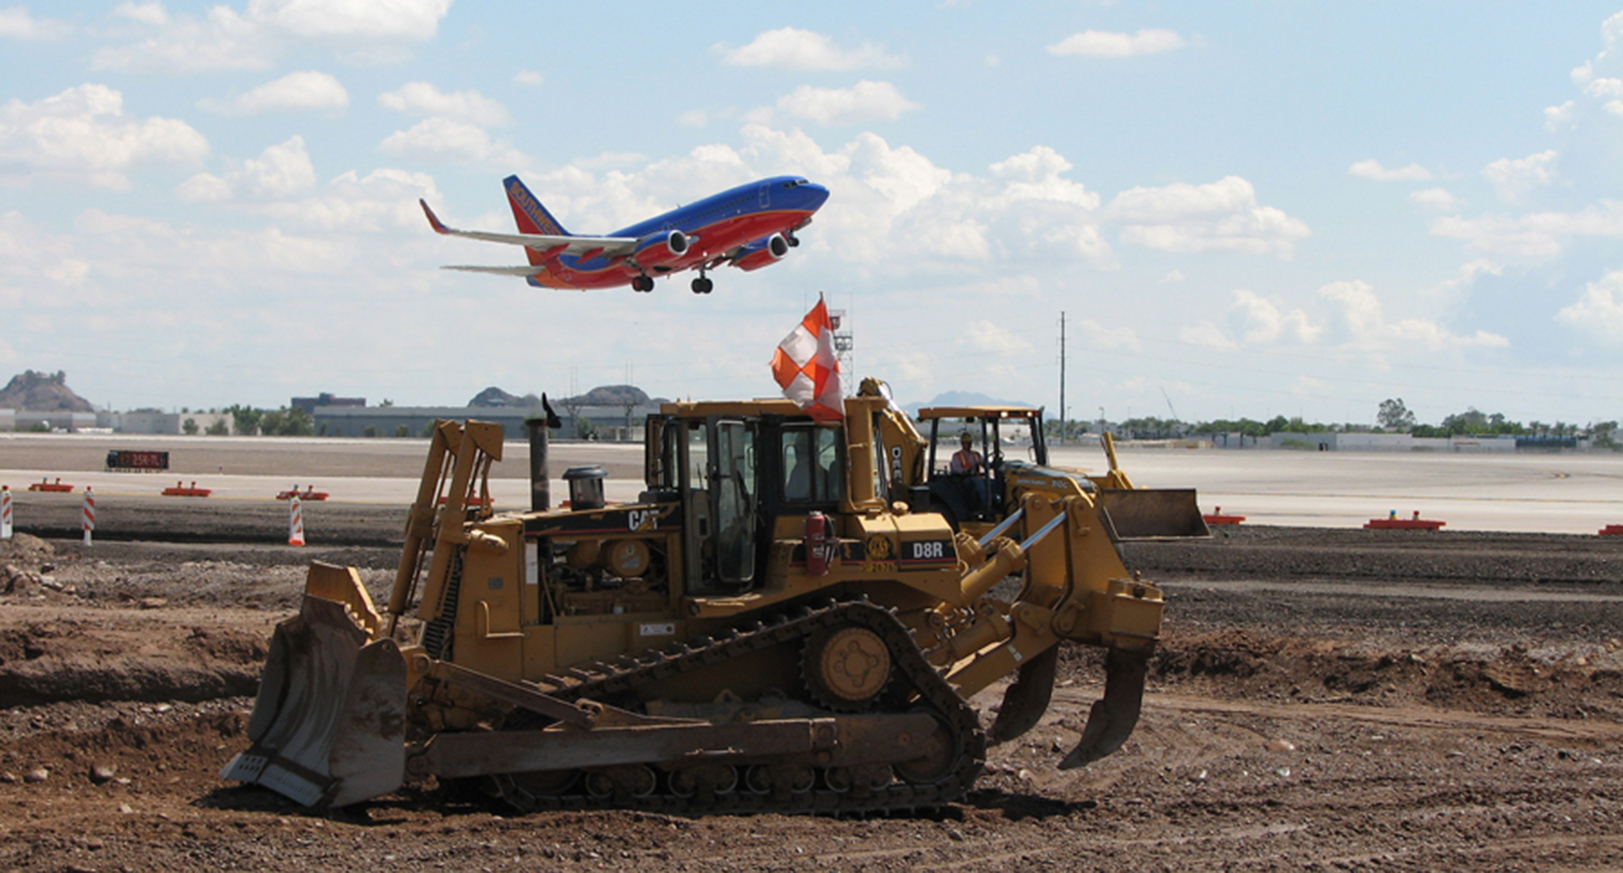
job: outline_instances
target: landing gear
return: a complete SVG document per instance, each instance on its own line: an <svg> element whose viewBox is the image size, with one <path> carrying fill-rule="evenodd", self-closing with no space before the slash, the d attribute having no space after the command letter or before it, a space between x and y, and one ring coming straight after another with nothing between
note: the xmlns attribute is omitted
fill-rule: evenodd
<svg viewBox="0 0 1623 873"><path fill-rule="evenodd" d="M791 231L785 233L785 237L786 241L790 247L797 247L800 245L800 241L796 235Z"/></svg>
<svg viewBox="0 0 1623 873"><path fill-rule="evenodd" d="M695 294L709 294L713 289L713 281L706 277L701 276L692 280L691 286L692 290Z"/></svg>
<svg viewBox="0 0 1623 873"><path fill-rule="evenodd" d="M644 275L633 277L631 285L634 291L646 293L652 291L654 287L654 281L651 277Z"/></svg>

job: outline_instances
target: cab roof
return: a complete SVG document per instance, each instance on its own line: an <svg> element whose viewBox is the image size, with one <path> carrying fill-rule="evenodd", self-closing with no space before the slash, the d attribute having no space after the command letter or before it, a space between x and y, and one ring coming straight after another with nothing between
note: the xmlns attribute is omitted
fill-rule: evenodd
<svg viewBox="0 0 1623 873"><path fill-rule="evenodd" d="M1027 407L988 405L973 406L931 407L921 408L917 414L919 420L958 418L981 419L1011 419L1015 418L1034 419L1040 415L1040 409Z"/></svg>

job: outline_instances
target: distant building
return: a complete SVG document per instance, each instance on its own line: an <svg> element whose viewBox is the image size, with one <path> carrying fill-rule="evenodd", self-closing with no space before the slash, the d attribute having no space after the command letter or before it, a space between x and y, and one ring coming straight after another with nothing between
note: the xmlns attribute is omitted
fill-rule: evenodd
<svg viewBox="0 0 1623 873"><path fill-rule="evenodd" d="M1269 435L1272 448L1301 449L1324 451L1395 451L1399 452L1420 451L1460 453L1513 452L1518 448L1517 438L1512 436L1474 435L1460 435L1439 438L1415 437L1406 433L1393 433L1387 434L1318 432L1314 433L1280 432Z"/></svg>
<svg viewBox="0 0 1623 873"><path fill-rule="evenodd" d="M63 432L72 433L97 426L97 416L96 412L45 411L19 410L14 413L12 429L18 431L31 431L41 426L52 432Z"/></svg>
<svg viewBox="0 0 1623 873"><path fill-rule="evenodd" d="M178 435L188 433L186 422L192 422L192 433L203 434L221 422L228 433L232 422L231 413L202 412L170 413L152 410L139 410L130 412L98 414L98 424L104 427L110 427L117 433L152 435Z"/></svg>
<svg viewBox="0 0 1623 873"><path fill-rule="evenodd" d="M302 411L313 416L317 407L366 407L366 397L337 397L327 392L323 392L314 397L291 397L291 407Z"/></svg>
<svg viewBox="0 0 1623 873"><path fill-rule="evenodd" d="M12 431L16 429L16 410L11 408L0 409L0 431Z"/></svg>

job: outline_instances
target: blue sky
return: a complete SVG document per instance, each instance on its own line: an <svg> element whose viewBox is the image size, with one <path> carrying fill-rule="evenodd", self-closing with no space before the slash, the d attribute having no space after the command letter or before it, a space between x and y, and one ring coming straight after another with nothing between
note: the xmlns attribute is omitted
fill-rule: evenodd
<svg viewBox="0 0 1623 873"><path fill-rule="evenodd" d="M111 408L273 405L322 390L414 405L462 402L485 386L557 394L630 379L658 396L770 396L770 353L819 293L850 314L857 374L885 377L905 403L956 389L1057 406L1059 313L1068 323L1067 403L1073 417L1177 414L1188 421L1248 414L1371 423L1380 400L1399 396L1425 422L1472 406L1527 421L1623 419L1623 3L1487 3L826 3L783 10L754 4L477 4L447 0L249 0L241 3L0 4L0 371L66 370L76 391ZM539 291L510 278L439 271L440 264L516 264L511 249L432 235L415 203L424 196L451 225L506 230L511 223L498 180L516 171L572 231L598 234L757 176L795 172L831 187L832 197L786 261L755 273L721 270L714 295L693 296L682 276L652 293Z"/></svg>

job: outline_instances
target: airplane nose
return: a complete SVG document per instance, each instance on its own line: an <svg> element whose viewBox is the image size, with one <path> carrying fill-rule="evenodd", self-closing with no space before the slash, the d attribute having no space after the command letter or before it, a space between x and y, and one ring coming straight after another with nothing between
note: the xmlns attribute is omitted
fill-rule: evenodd
<svg viewBox="0 0 1623 873"><path fill-rule="evenodd" d="M808 201L808 205L811 210L815 210L821 207L828 198L830 193L826 187L812 183L800 186Z"/></svg>

